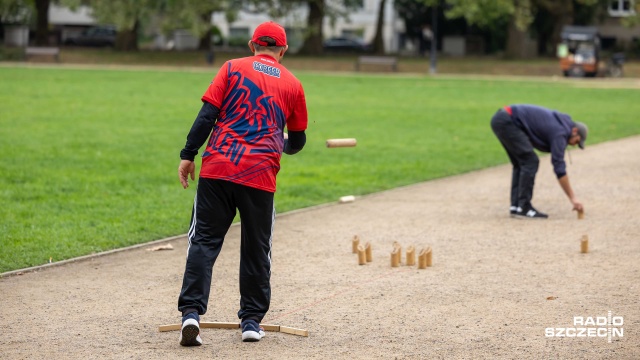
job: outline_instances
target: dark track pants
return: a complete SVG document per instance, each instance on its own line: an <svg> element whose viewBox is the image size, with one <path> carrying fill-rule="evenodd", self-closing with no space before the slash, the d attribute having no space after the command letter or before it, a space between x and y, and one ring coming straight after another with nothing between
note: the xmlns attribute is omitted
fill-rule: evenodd
<svg viewBox="0 0 640 360"><path fill-rule="evenodd" d="M527 135L513 120L509 114L504 109L500 109L494 115L491 120L491 126L493 131L506 151L513 166L511 189L511 206L515 206L525 208L531 205L531 200L533 196L533 191L535 179L539 164L539 160Z"/></svg>
<svg viewBox="0 0 640 360"><path fill-rule="evenodd" d="M273 200L275 194L257 189L220 180L200 178L193 209L191 225L188 233L189 245L182 287L178 302L178 309L184 314L186 310L195 310L201 315L206 312L210 291L213 266L221 250L225 236L235 216L237 208L240 214L241 224L240 289L241 299L238 315L239 319L252 319L260 322L269 309L271 293L270 285L272 236L275 213Z"/></svg>

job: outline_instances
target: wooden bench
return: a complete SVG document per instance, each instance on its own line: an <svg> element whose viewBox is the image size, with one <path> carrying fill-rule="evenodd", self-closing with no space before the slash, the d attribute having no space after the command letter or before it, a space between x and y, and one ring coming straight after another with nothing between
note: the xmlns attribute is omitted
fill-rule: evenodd
<svg viewBox="0 0 640 360"><path fill-rule="evenodd" d="M30 56L52 56L56 62L59 62L59 57L60 49L57 47L26 47L25 54L26 60L28 60Z"/></svg>
<svg viewBox="0 0 640 360"><path fill-rule="evenodd" d="M357 58L356 67L356 71L360 71L361 65L373 65L390 66L392 71L397 71L397 62L398 62L396 57L380 56L361 56Z"/></svg>

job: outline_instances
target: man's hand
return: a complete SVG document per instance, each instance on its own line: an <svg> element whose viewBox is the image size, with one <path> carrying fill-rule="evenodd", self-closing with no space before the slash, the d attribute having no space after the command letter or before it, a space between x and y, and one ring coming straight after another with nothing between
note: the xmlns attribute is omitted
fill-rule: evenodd
<svg viewBox="0 0 640 360"><path fill-rule="evenodd" d="M566 175L565 175L558 179L558 180L563 190L569 199L573 206L573 210L580 212L584 211L584 208L582 203L576 198L569 182L568 176Z"/></svg>
<svg viewBox="0 0 640 360"><path fill-rule="evenodd" d="M581 212L584 211L584 208L582 203L576 199L572 199L571 201L573 205L573 210Z"/></svg>
<svg viewBox="0 0 640 360"><path fill-rule="evenodd" d="M191 174L191 181L195 180L195 165L193 161L185 160L181 160L178 170L179 179L184 189L185 189L189 186L188 179L188 175Z"/></svg>

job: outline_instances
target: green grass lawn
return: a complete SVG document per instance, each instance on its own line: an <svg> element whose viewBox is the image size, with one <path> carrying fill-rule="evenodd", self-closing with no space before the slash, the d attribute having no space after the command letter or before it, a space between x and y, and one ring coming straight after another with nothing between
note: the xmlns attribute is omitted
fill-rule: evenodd
<svg viewBox="0 0 640 360"><path fill-rule="evenodd" d="M195 186L183 191L177 179L178 156L194 118L200 107L200 98L213 76L214 72L45 69L41 68L0 67L0 272L47 263L50 257L55 261L185 233L188 227ZM533 103L563 110L589 125L591 131L587 145L640 133L638 90L576 88L569 84L536 81L476 80L397 76L337 75L298 73L305 89L310 117L307 146L299 155L283 157L276 196L276 210L281 212L333 201L344 195L359 195L505 163L508 159L488 126L491 116L501 105L513 103ZM329 149L324 146L327 138L356 137L358 147Z"/></svg>

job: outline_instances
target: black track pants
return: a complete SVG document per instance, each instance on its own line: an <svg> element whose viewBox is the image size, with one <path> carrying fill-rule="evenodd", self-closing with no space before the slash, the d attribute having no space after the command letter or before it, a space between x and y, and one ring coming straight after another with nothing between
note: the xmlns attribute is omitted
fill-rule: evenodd
<svg viewBox="0 0 640 360"><path fill-rule="evenodd" d="M273 193L220 180L200 178L193 210L191 226L188 233L189 245L182 287L178 303L178 310L194 309L201 315L206 312L209 297L213 266L221 250L225 236L235 216L237 208L240 214L241 226L240 289L241 297L238 315L240 319L253 319L260 322L269 309L271 293L270 285L271 263L271 248L273 227L275 216Z"/></svg>
<svg viewBox="0 0 640 360"><path fill-rule="evenodd" d="M516 125L509 114L504 110L500 108L491 119L491 126L493 131L506 151L513 166L510 198L511 206L515 206L523 208L530 206L533 193L535 178L539 165L539 160L528 137L524 131Z"/></svg>

